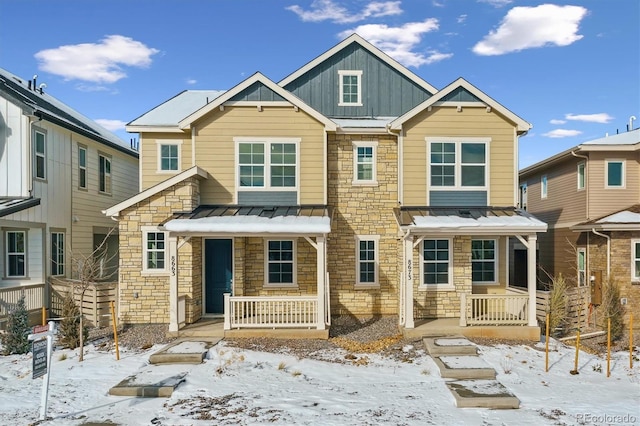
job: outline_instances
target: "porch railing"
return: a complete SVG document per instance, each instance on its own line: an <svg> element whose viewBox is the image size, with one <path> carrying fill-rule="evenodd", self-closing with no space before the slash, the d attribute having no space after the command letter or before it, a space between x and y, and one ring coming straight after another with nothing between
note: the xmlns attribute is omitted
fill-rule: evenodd
<svg viewBox="0 0 640 426"><path fill-rule="evenodd" d="M25 295L25 303L27 311L40 310L45 304L45 286L44 282L39 284L36 284L6 288L0 288L0 318L6 316L17 307L18 302L22 295Z"/></svg>
<svg viewBox="0 0 640 426"><path fill-rule="evenodd" d="M316 328L318 319L317 312L318 298L314 296L306 297L299 296L283 297L261 297L231 296L225 293L225 320L224 329L255 328L290 328L299 327Z"/></svg>
<svg viewBox="0 0 640 426"><path fill-rule="evenodd" d="M487 325L528 325L528 295L505 294L501 295L469 294L462 293L461 296L460 326Z"/></svg>

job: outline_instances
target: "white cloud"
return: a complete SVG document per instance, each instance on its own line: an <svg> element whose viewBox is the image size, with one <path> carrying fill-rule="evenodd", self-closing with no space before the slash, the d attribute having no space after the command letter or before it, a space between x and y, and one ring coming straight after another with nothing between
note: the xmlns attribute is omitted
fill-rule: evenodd
<svg viewBox="0 0 640 426"><path fill-rule="evenodd" d="M307 22L319 22L328 20L338 24L354 23L371 17L375 18L385 16L398 15L402 13L400 6L401 1L385 1L383 2L373 1L367 4L360 12L354 13L349 12L346 8L336 3L332 0L314 0L311 5L311 10L304 10L298 5L294 5L284 8L293 12L299 16L302 21Z"/></svg>
<svg viewBox="0 0 640 426"><path fill-rule="evenodd" d="M464 23L466 20L468 16L467 14L461 14L463 15L459 15L459 17L457 19L457 23Z"/></svg>
<svg viewBox="0 0 640 426"><path fill-rule="evenodd" d="M598 123L602 123L605 124L610 122L615 118L606 113L590 114L573 114L569 113L564 115L567 120L578 121Z"/></svg>
<svg viewBox="0 0 640 426"><path fill-rule="evenodd" d="M578 136L578 135L582 134L582 131L577 130L561 129L556 129L549 132L543 134L543 136L545 136L551 138L562 138Z"/></svg>
<svg viewBox="0 0 640 426"><path fill-rule="evenodd" d="M344 31L339 34L339 38L345 38L355 32L379 48L399 62L406 66L418 67L422 65L437 62L452 57L454 54L446 53L441 53L432 49L423 53L414 51L415 47L421 42L423 34L438 30L439 26L438 20L434 18L429 18L422 22L417 22L407 23L399 27L390 27L384 24L371 24L361 25L355 28Z"/></svg>
<svg viewBox="0 0 640 426"><path fill-rule="evenodd" d="M486 3L491 5L497 8L505 6L512 3L514 1L512 0L478 0L479 3Z"/></svg>
<svg viewBox="0 0 640 426"><path fill-rule="evenodd" d="M193 85L197 83L197 80L195 79L187 79L186 82L186 84L191 85Z"/></svg>
<svg viewBox="0 0 640 426"><path fill-rule="evenodd" d="M567 120L553 119L551 121L550 119L550 124L558 125L565 124Z"/></svg>
<svg viewBox="0 0 640 426"><path fill-rule="evenodd" d="M550 4L545 4L535 7L513 7L503 19L498 29L492 31L473 47L474 53L487 56L492 55L497 55L550 45L567 46L583 38L582 35L577 34L580 23L589 10L579 6L561 6Z"/></svg>
<svg viewBox="0 0 640 426"><path fill-rule="evenodd" d="M98 83L113 83L127 76L121 66L136 67L148 67L151 63L151 56L159 52L158 50L148 47L142 43L121 35L108 35L97 43L85 43L73 45L66 45L53 49L42 50L34 55L39 62L39 69L54 74L59 75L68 80L80 80Z"/></svg>
<svg viewBox="0 0 640 426"><path fill-rule="evenodd" d="M124 130L125 128L126 122L120 120L104 119L95 119L94 121L99 124L106 129L112 131Z"/></svg>

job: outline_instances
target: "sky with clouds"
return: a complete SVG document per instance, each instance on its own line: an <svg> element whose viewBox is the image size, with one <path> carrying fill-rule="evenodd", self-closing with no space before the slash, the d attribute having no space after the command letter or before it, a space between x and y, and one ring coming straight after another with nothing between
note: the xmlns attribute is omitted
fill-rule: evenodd
<svg viewBox="0 0 640 426"><path fill-rule="evenodd" d="M127 140L137 135L126 134L123 125L184 90L222 90L231 88L258 70L276 82L295 71L355 31L435 87L440 89L461 76L535 127L520 142L520 166L525 167L579 143L639 126L631 117L640 117L640 3L636 0L588 0L548 3L512 0L397 0L393 1L339 0L91 0L0 0L0 67L24 79L36 77L49 93Z"/></svg>

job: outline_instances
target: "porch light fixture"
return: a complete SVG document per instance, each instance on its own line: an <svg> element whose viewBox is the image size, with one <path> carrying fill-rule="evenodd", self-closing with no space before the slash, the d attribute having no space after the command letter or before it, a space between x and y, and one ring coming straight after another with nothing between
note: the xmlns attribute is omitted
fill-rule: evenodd
<svg viewBox="0 0 640 426"><path fill-rule="evenodd" d="M457 112L462 112L462 107L463 106L459 105L457 107Z"/></svg>
<svg viewBox="0 0 640 426"><path fill-rule="evenodd" d="M489 113L493 110L492 109L491 106L487 106L486 108L486 112Z"/></svg>

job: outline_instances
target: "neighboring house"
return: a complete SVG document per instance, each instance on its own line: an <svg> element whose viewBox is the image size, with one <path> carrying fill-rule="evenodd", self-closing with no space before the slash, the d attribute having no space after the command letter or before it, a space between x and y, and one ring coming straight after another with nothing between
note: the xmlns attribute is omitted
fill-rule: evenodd
<svg viewBox="0 0 640 426"><path fill-rule="evenodd" d="M255 328L309 328L326 337L331 315L398 315L402 327L412 329L428 318L459 318L462 324L517 324L520 331L538 339L534 287L527 293L511 293L508 276L508 238L515 238L533 248L528 259L528 274L534 274L536 237L547 225L514 207L517 201L518 138L532 127L461 77L439 91L358 35L352 35L276 84L258 72L227 91L184 91L127 124L127 131L140 133L141 193L104 211L120 222L120 320L129 323L169 323L170 332L209 316L224 316L224 329Z"/></svg>
<svg viewBox="0 0 640 426"><path fill-rule="evenodd" d="M640 299L640 128L625 132L585 142L521 170L520 175L521 193L526 194L526 209L549 225L549 231L539 238L539 262L543 273L538 276L543 283L549 283L552 277L562 275L575 287L573 301L575 311L587 320L595 320L601 300L603 283L610 277L620 284L621 302L626 305L627 316L633 312L636 320L640 319L639 305Z"/></svg>
<svg viewBox="0 0 640 426"><path fill-rule="evenodd" d="M21 294L25 294L28 310L38 309L48 304L46 284L48 277L72 278L71 255L88 256L116 224L101 213L103 209L137 193L134 183L138 178L138 153L118 137L46 93L36 80L24 80L0 68L0 317L15 305ZM117 254L117 228L107 244L109 252Z"/></svg>

